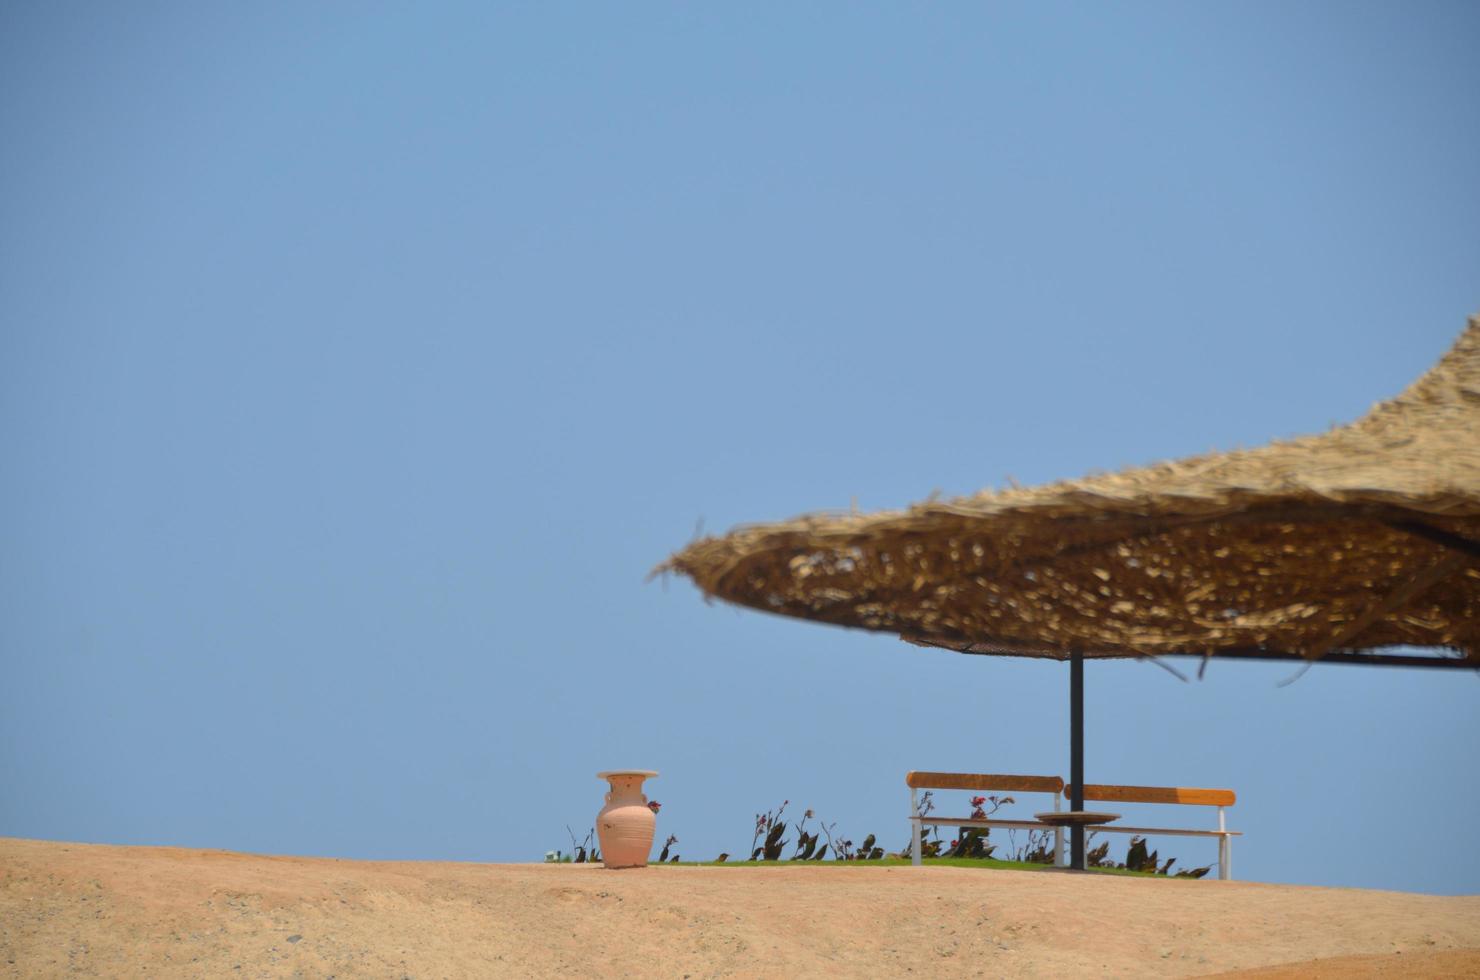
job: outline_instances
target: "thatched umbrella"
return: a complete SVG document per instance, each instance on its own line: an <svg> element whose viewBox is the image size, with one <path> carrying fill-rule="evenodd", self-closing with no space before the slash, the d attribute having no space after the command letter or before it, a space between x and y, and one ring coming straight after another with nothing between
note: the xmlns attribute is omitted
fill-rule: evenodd
<svg viewBox="0 0 1480 980"><path fill-rule="evenodd" d="M659 567L687 575L708 595L764 611L900 635L911 641L974 653L1070 659L1072 808L1082 809L1082 666L1084 658L1213 657L1480 668L1480 316L1437 365L1396 398L1379 404L1357 421L1317 435L1029 488L995 490L873 514L816 514L774 524L750 525L694 542ZM1074 865L1082 868L1082 831L1075 833ZM1427 647L1429 656L1393 652L1390 647Z"/></svg>

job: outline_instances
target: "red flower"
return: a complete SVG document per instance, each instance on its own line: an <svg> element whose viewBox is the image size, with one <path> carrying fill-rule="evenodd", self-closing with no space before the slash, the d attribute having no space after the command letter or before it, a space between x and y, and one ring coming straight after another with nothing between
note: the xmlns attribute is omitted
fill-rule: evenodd
<svg viewBox="0 0 1480 980"><path fill-rule="evenodd" d="M977 796L972 798L970 802L973 807L979 807L983 806L987 799L983 796Z"/></svg>
<svg viewBox="0 0 1480 980"><path fill-rule="evenodd" d="M659 801L652 801L647 804L649 809L655 814L658 813L662 805Z"/></svg>

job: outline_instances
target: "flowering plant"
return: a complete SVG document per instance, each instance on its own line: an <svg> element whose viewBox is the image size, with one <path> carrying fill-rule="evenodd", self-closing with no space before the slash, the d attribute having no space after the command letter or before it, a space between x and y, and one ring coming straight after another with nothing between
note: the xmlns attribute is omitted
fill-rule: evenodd
<svg viewBox="0 0 1480 980"><path fill-rule="evenodd" d="M780 819L790 801L785 799L780 807L773 811L757 814L751 849L751 861L759 858L769 861L774 861L779 859L786 842L783 838L787 825ZM757 847L757 841L762 842Z"/></svg>

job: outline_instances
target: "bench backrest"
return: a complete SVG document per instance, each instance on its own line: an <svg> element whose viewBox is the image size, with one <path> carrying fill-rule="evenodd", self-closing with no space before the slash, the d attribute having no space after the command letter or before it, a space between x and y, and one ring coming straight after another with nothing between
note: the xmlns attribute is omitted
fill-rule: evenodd
<svg viewBox="0 0 1480 980"><path fill-rule="evenodd" d="M922 771L909 771L906 776L906 784L913 789L934 789L1057 793L1063 791L1064 783L1060 777L953 773Z"/></svg>
<svg viewBox="0 0 1480 980"><path fill-rule="evenodd" d="M1177 787L1154 787L1084 784L1083 795L1084 800L1142 803L1160 803L1206 805L1222 807L1235 805L1236 793L1230 789L1212 789ZM1064 793L1071 796L1071 787L1065 786Z"/></svg>

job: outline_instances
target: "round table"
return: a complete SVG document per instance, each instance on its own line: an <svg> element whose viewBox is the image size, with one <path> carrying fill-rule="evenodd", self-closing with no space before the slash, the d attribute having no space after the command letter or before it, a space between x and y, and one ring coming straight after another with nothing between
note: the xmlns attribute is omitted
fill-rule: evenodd
<svg viewBox="0 0 1480 980"><path fill-rule="evenodd" d="M1120 814L1100 812L1078 811L1053 811L1033 814L1036 820L1052 826L1062 826L1066 827L1078 825L1089 826L1108 823L1120 818Z"/></svg>

